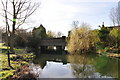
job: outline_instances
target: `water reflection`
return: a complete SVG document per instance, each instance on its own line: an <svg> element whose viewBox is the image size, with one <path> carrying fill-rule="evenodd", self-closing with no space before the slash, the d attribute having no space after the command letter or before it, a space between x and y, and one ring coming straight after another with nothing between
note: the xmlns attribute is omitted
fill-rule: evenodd
<svg viewBox="0 0 120 80"><path fill-rule="evenodd" d="M41 69L37 70L33 70L36 71L39 73L39 77L42 78L118 78L118 60L116 59L109 58L104 56L88 55L87 56L83 55L74 55L58 54L43 54L39 55L34 61L34 64L37 64L37 66L39 65Z"/></svg>
<svg viewBox="0 0 120 80"><path fill-rule="evenodd" d="M86 56L82 56L76 55L73 57L74 56L70 56L69 55L68 60L70 60L73 71L73 74L78 78L93 78L98 77L95 72L94 69L93 65L89 64L88 61L88 57Z"/></svg>
<svg viewBox="0 0 120 80"><path fill-rule="evenodd" d="M113 59L103 56L95 56L97 57L93 56L95 57L90 56L90 55L86 57L87 56L81 55L82 56L76 55L72 56L70 55L69 54L68 59L71 63L71 65L73 69L73 74L78 78L118 78L118 61L117 59Z"/></svg>
<svg viewBox="0 0 120 80"><path fill-rule="evenodd" d="M97 59L95 59L96 61L94 65L95 67L96 72L99 72L102 76L107 75L105 76L110 76L116 78L118 78L118 59L114 59L103 56L99 56L101 57L97 57Z"/></svg>
<svg viewBox="0 0 120 80"><path fill-rule="evenodd" d="M65 54L40 54L39 56L34 59L33 63L38 64L40 64L41 68L43 69L47 63L47 61L58 62L58 63L61 62L64 64L67 64L67 57L66 59L67 55Z"/></svg>

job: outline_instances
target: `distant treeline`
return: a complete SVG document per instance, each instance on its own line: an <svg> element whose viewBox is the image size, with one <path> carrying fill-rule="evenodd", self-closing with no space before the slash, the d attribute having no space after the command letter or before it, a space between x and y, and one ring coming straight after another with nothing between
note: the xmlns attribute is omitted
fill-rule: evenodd
<svg viewBox="0 0 120 80"><path fill-rule="evenodd" d="M14 37L14 47L17 48L26 48L27 47L29 51L36 51L34 52L38 51L39 46L40 42L41 39L45 38L60 37L63 35L61 32L58 32L56 33L49 30L50 31L46 31L45 27L41 24L39 27L35 28L31 31L29 31L29 32L24 29L20 29L16 30ZM7 35L5 29L0 29L2 33L2 42L6 43L4 44L6 45L10 45L9 38L7 40Z"/></svg>

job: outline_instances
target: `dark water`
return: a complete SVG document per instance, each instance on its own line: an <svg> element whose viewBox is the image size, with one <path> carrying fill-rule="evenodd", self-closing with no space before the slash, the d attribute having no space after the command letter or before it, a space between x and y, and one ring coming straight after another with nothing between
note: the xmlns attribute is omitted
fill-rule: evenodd
<svg viewBox="0 0 120 80"><path fill-rule="evenodd" d="M104 56L100 56L93 54L91 56L91 54L84 56L86 55L72 55L66 54L68 55L64 54L42 54L38 56L37 57L31 65L30 68L32 68L34 73L36 73L36 76L37 74L39 78L118 78L118 59L110 58Z"/></svg>

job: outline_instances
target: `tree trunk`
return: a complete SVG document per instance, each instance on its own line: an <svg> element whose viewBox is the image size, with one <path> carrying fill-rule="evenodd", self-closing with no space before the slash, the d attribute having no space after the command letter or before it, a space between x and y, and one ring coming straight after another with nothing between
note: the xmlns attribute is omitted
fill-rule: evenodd
<svg viewBox="0 0 120 80"><path fill-rule="evenodd" d="M12 53L16 53L14 51L14 35L15 34L11 33L10 38L10 50Z"/></svg>

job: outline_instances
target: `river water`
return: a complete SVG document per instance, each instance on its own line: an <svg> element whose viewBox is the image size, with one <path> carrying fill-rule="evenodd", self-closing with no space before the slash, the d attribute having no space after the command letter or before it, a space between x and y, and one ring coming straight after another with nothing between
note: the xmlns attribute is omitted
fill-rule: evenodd
<svg viewBox="0 0 120 80"><path fill-rule="evenodd" d="M35 58L33 62L30 67L33 71L32 72L36 74L38 78L118 78L118 59L112 58L111 58L104 56L94 54L80 55L61 54L41 54Z"/></svg>

